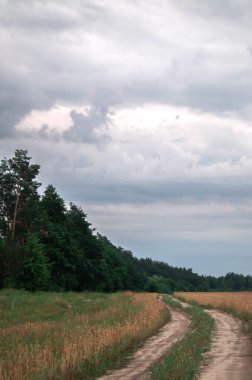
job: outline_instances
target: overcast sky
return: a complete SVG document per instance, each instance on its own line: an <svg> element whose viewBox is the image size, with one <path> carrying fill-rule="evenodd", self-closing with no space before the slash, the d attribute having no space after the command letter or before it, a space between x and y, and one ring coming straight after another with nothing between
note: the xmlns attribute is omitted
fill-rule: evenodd
<svg viewBox="0 0 252 380"><path fill-rule="evenodd" d="M40 179L44 186L51 182L67 202L72 201L81 206L88 215L88 221L114 243L130 250L138 257L149 257L167 262L171 265L189 267L198 273L220 275L232 271L252 275L252 0L47 0L0 0L0 156L13 156L15 149L28 149L34 163L41 164Z"/></svg>

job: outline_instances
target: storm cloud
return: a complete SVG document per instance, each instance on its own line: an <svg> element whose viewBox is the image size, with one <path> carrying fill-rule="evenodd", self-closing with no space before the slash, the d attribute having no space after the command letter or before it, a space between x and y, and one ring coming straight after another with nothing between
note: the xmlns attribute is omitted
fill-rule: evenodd
<svg viewBox="0 0 252 380"><path fill-rule="evenodd" d="M31 0L26 2L12 1L1 1L0 8L2 62L0 74L1 81L2 123L12 130L17 122L32 109L50 109L56 102L83 103L106 106L152 102L157 102L188 106L204 110L226 111L228 110L239 111L249 106L251 102L252 58L249 52L251 46L249 16L252 10L252 5L247 1L239 2L239 7L235 1L225 1L225 5L214 2L207 4L196 1L176 2L130 2L110 3L103 1L48 2ZM236 15L236 23L232 22Z"/></svg>
<svg viewBox="0 0 252 380"><path fill-rule="evenodd" d="M229 240L235 235L236 242L232 250L234 271L241 256L251 263L251 239L248 232L251 226L252 174L252 56L251 27L252 3L248 0L229 0L205 2L194 0L122 1L92 0L34 1L0 0L0 147L1 155L11 156L16 148L25 148L41 167L40 177L43 184L53 183L65 200L79 202L87 212L93 224L119 244L136 250L135 254L159 257L177 264L193 266L204 273L203 258L210 260L212 247L212 258L230 250ZM182 244L183 240L188 248L187 256ZM181 210L192 210L186 216ZM203 266L197 266L197 259Z"/></svg>
<svg viewBox="0 0 252 380"><path fill-rule="evenodd" d="M103 107L91 107L87 114L79 113L74 110L70 111L70 115L73 121L73 126L62 134L64 139L71 141L91 143L99 143L104 144L109 138L105 131L110 120L108 114L108 109Z"/></svg>

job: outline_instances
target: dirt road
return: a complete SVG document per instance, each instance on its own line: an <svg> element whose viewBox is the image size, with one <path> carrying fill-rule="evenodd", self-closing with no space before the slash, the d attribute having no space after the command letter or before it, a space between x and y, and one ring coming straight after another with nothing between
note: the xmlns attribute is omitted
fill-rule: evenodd
<svg viewBox="0 0 252 380"><path fill-rule="evenodd" d="M210 351L204 355L203 363L199 371L198 380L252 380L252 345L249 339L249 337L244 334L243 329L242 322L228 314L215 310L208 310L207 313L215 319L215 325L213 333L213 338L212 347Z"/></svg>
<svg viewBox="0 0 252 380"><path fill-rule="evenodd" d="M99 378L98 380L143 380L147 378L149 368L167 352L175 342L183 337L189 328L190 322L189 316L183 312L174 310L169 308L171 315L171 322L167 323L160 331L158 334L148 339L142 347L133 356L125 368L118 370L112 371L106 375Z"/></svg>
<svg viewBox="0 0 252 380"><path fill-rule="evenodd" d="M236 319L229 314L216 310L207 310L205 311L215 319L215 325L213 333L213 338L211 350L204 355L204 358L196 380L252 380L252 345L248 336L244 333L242 321ZM170 309L172 317L171 322L167 324L160 330L159 334L147 340L143 347L136 352L125 368L118 370L112 371L106 375L99 378L98 380L144 380L148 378L148 369L167 352L177 340L182 338L189 329L190 320L188 315L178 310ZM189 305L183 302L183 308Z"/></svg>

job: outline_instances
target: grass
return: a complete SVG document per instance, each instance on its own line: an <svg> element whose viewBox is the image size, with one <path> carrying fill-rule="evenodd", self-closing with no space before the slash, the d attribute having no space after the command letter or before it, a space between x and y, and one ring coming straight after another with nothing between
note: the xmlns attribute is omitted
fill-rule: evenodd
<svg viewBox="0 0 252 380"><path fill-rule="evenodd" d="M210 316L204 313L202 308L198 306L194 306L184 310L192 314L191 328L184 338L176 343L173 347L171 352L164 357L161 362L155 365L152 370L151 380L190 380L195 379L202 357L203 353L210 349L211 338L211 334L214 322ZM163 298L165 302L174 307L181 308L181 304L167 296Z"/></svg>
<svg viewBox="0 0 252 380"><path fill-rule="evenodd" d="M70 292L64 293L51 293L41 292L31 293L24 291L18 291L10 289L0 291L0 327L8 327L23 324L29 322L58 321L62 320L66 312L71 310L71 313L77 315L88 314L96 312L100 310L106 310L110 305L110 296L105 294L93 293L74 293Z"/></svg>
<svg viewBox="0 0 252 380"><path fill-rule="evenodd" d="M165 307L157 298L156 294L144 293L140 294L129 292L112 294L90 293L29 293L24 291L10 290L1 290L0 295L0 379L5 380L9 379L18 380L87 379L92 379L104 373L106 369L113 366L124 357L126 353L135 348L148 337L156 333L161 326L168 320L169 316Z"/></svg>
<svg viewBox="0 0 252 380"><path fill-rule="evenodd" d="M162 300L170 306L177 309L183 309L183 308L181 304L181 303L167 295L166 295L162 298L164 299Z"/></svg>
<svg viewBox="0 0 252 380"><path fill-rule="evenodd" d="M197 303L206 307L211 308L217 308L223 311L230 313L234 316L243 320L246 324L245 328L252 341L252 292L216 292L212 293L208 292L177 292L173 294L178 298L182 299L187 302L193 303Z"/></svg>

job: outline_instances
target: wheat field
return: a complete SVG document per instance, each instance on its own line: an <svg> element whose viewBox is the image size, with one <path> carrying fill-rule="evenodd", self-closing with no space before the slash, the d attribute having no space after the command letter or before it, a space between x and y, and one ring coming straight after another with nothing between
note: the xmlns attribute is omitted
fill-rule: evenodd
<svg viewBox="0 0 252 380"><path fill-rule="evenodd" d="M55 379L89 379L101 374L122 352L134 347L149 336L155 333L168 318L167 311L163 303L159 302L156 294L126 292L109 295L101 295L96 297L91 294L70 295L67 299L57 294L43 300L43 308L37 303L37 308L41 307L40 311L32 315L32 307L28 312L29 303L35 302L29 294L25 300L14 305L6 303L5 308L1 308L0 319L5 316L5 324L0 331L0 376L1 380L44 379L48 380ZM6 311L8 307L13 308L15 312L9 315ZM78 313L74 308L74 304L80 304ZM40 318L47 319L45 315L49 315L51 320L35 320ZM4 299L5 293L0 293L0 301ZM62 314L58 314L59 309L63 309Z"/></svg>
<svg viewBox="0 0 252 380"><path fill-rule="evenodd" d="M252 292L192 292L175 292L174 295L176 297L181 297L187 301L195 301L202 305L206 306L210 305L217 308L221 308L234 309L239 312L243 312L248 313L252 316Z"/></svg>

